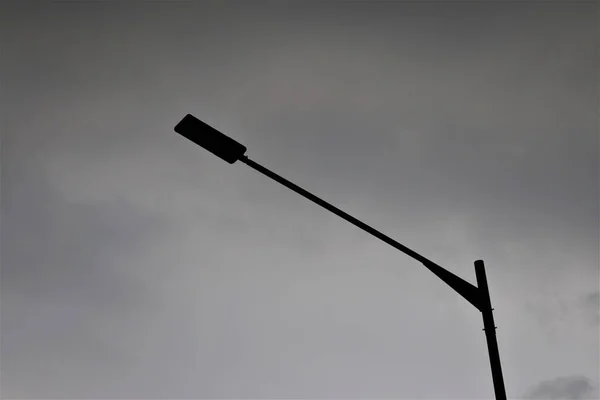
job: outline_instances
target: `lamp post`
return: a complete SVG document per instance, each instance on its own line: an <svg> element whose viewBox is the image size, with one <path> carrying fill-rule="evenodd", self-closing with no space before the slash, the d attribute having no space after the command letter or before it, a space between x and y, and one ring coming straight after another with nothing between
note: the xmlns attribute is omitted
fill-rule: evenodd
<svg viewBox="0 0 600 400"><path fill-rule="evenodd" d="M187 114L174 128L176 132L204 148L215 155L232 164L239 160L255 170L265 175L324 208L418 261L442 280L481 312L487 343L496 400L507 400L497 342L491 302L483 260L478 260L474 262L477 282L475 286L450 272L428 259L368 225L307 191L250 159L245 155L246 147L191 115Z"/></svg>

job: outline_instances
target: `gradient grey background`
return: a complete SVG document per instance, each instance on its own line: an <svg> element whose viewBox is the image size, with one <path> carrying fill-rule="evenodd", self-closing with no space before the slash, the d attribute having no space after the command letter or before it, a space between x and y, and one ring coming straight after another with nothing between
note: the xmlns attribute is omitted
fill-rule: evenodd
<svg viewBox="0 0 600 400"><path fill-rule="evenodd" d="M474 284L473 260L486 261L508 398L565 399L599 398L599 195L598 84L600 31L599 2L259 2L218 3L198 2L2 2L0 16L1 48L1 394L4 399L331 398L492 399L493 389L480 313L418 263L240 163L229 165L173 132L173 126L189 112L245 144L250 157L386 233Z"/></svg>

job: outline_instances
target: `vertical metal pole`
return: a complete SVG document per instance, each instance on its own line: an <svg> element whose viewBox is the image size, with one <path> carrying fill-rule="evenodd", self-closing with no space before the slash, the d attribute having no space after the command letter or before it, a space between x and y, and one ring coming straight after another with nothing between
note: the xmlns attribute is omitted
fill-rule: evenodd
<svg viewBox="0 0 600 400"><path fill-rule="evenodd" d="M483 317L484 329L486 337L491 367L492 376L496 400L505 400L507 399L501 366L497 341L496 336L496 327L494 322L493 313L484 264L482 260L478 260L474 262L478 288L480 291L481 312Z"/></svg>

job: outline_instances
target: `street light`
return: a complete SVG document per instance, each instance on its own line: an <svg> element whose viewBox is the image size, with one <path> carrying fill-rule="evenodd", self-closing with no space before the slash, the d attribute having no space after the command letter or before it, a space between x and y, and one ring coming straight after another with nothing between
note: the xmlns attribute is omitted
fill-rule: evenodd
<svg viewBox="0 0 600 400"><path fill-rule="evenodd" d="M481 312L487 343L496 400L507 400L495 331L496 327L494 321L493 312L483 260L478 260L474 262L477 286L473 285L384 234L348 214L250 159L245 155L246 147L191 115L187 114L174 128L176 132L197 144L231 164L239 160L259 172L267 176L326 209L420 262Z"/></svg>

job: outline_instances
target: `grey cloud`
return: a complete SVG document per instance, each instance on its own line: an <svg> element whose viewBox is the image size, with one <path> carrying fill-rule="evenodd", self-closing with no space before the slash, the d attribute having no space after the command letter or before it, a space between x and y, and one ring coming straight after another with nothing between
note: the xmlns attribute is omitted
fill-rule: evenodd
<svg viewBox="0 0 600 400"><path fill-rule="evenodd" d="M246 71L248 83L223 89L235 103L235 112L257 136L247 138L251 156L256 153L279 170L290 171L319 187L335 181L340 200L393 212L401 203L414 210L416 203L433 215L451 210L472 215L478 235L496 240L538 240L548 243L575 238L589 247L598 243L598 135L594 127L597 113L596 83L598 64L597 24L577 23L576 12L562 16L573 25L558 23L557 7L546 13L527 12L496 20L476 35L486 45L481 47L448 33L416 46L411 36L396 32L386 40L376 41L380 26L372 25L371 36L354 34L345 39L353 46L340 46L340 37L312 41L310 35L290 38L283 37L267 58L268 70L256 61ZM480 21L473 17L465 25L450 24L439 29L478 29ZM440 10L440 19L454 10L454 6ZM402 55L414 46L422 53ZM455 51L445 54L446 46Z"/></svg>
<svg viewBox="0 0 600 400"><path fill-rule="evenodd" d="M566 325L561 317L581 294L596 289L598 258L598 175L597 96L598 42L597 3L441 3L391 2L249 3L50 3L2 4L3 61L2 202L2 326L3 393L31 397L199 397L274 396L484 398L492 392L479 317L418 265L240 164L230 166L184 141L171 128L188 111L246 144L252 158L473 281L473 258L486 259L509 394L521 392L535 370L544 376L566 376L579 369L591 377L598 372L596 328Z"/></svg>
<svg viewBox="0 0 600 400"><path fill-rule="evenodd" d="M523 302L522 306L524 312L531 316L532 320L536 321L540 328L550 336L555 338L563 330L573 329L575 327L582 329L589 329L596 331L600 321L599 310L599 301L598 292L597 291L581 295L574 295L566 296L556 292L554 294L536 298L532 298ZM593 352L598 352L598 344L589 350Z"/></svg>
<svg viewBox="0 0 600 400"><path fill-rule="evenodd" d="M582 376L570 376L568 377L561 377L546 381L541 382L533 387L526 396L526 398L531 399L556 400L573 400L592 399L593 397L595 387L589 378Z"/></svg>
<svg viewBox="0 0 600 400"><path fill-rule="evenodd" d="M75 388L80 385L71 381L72 377L79 375L77 363L95 361L96 365L117 368L125 353L119 343L112 341L111 327L118 321L134 321L151 308L155 294L139 280L132 279L131 271L126 266L128 257L150 242L156 241L172 227L168 221L119 201L85 204L69 201L44 178L44 173L32 165L25 167L22 162L12 162L2 167L2 224L1 241L2 267L0 271L2 300L0 352L2 356L3 397L16 398L25 393L36 393L40 398L55 395L69 397L68 391L60 395L60 388L71 385ZM28 392L26 376L36 381L34 392ZM98 372L88 371L88 380ZM56 363L62 365L64 370L55 368Z"/></svg>
<svg viewBox="0 0 600 400"><path fill-rule="evenodd" d="M594 326L600 325L600 291L595 291L582 296L581 300L579 305L582 307L586 320Z"/></svg>
<svg viewBox="0 0 600 400"><path fill-rule="evenodd" d="M159 215L144 213L118 198L100 203L77 203L63 195L48 180L45 174L35 162L28 165L9 156L10 163L2 169L2 240L3 254L2 283L19 287L28 283L51 284L54 279L63 279L69 276L76 282L87 273L107 272L106 266L129 252L135 252L136 247L148 240L156 240L170 226L170 222ZM11 290L9 285L6 290Z"/></svg>

